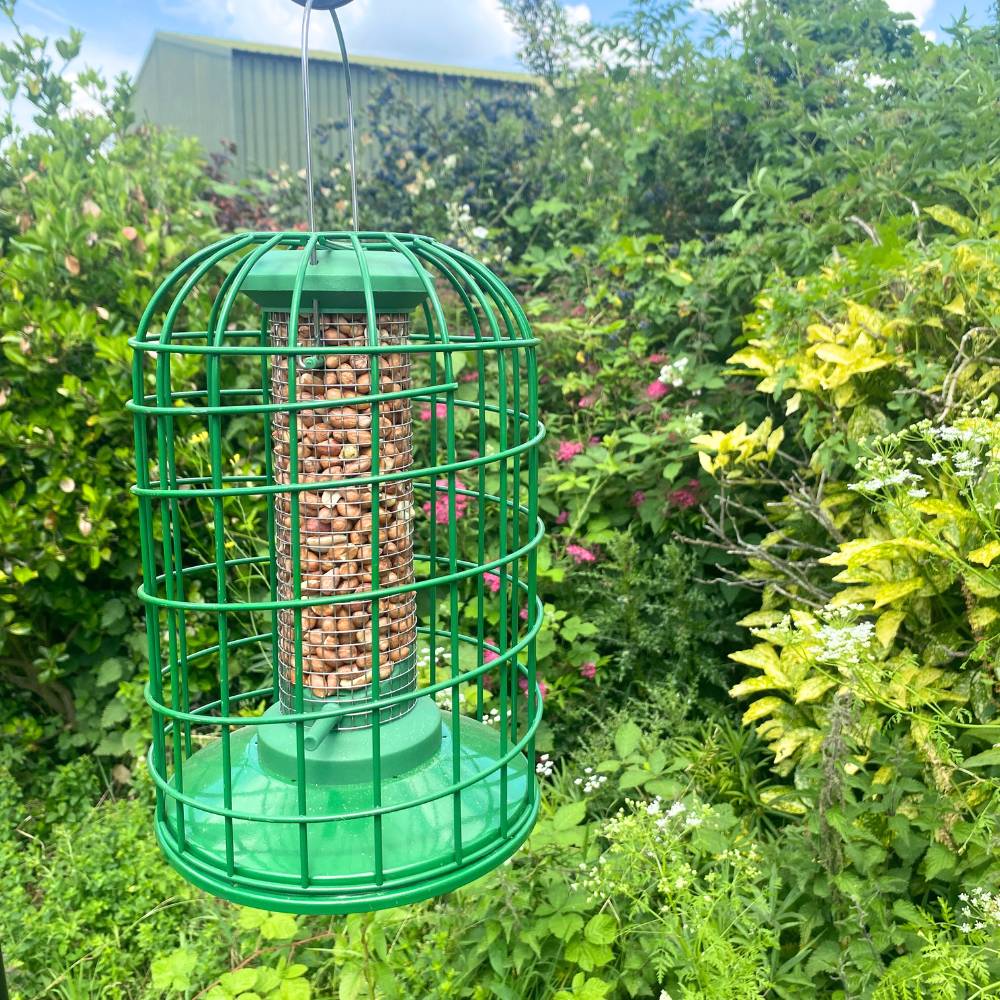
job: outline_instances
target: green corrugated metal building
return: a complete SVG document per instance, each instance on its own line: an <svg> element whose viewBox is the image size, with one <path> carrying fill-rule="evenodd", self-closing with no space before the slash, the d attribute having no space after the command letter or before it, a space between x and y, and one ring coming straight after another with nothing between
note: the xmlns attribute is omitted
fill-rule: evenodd
<svg viewBox="0 0 1000 1000"><path fill-rule="evenodd" d="M291 48L161 32L157 32L137 77L133 106L139 123L146 121L200 138L207 152L218 151L223 140L235 141L237 148L236 170L241 175L285 163L297 169L304 165L299 51ZM533 78L523 74L443 66L350 55L357 121L364 129L364 110L390 74L397 78L416 103L433 107L442 115L470 88L480 94L533 85ZM339 54L315 51L311 55L311 78L312 121L317 124L346 121L346 100ZM333 155L347 151L344 130L335 130L330 141L341 144Z"/></svg>

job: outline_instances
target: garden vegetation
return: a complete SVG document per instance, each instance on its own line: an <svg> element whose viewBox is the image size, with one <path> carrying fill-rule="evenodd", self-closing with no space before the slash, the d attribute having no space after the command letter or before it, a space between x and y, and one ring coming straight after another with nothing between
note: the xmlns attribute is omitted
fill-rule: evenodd
<svg viewBox="0 0 1000 1000"><path fill-rule="evenodd" d="M384 155L360 181L365 227L427 230L486 259L517 287L540 338L547 442L541 501L548 532L538 565L547 616L537 651L546 719L535 764L543 789L542 817L527 846L498 871L439 901L362 916L293 918L214 902L173 875L152 840L143 629L138 602L128 338L154 285L186 255L232 227L301 225L305 180L286 168L238 185L227 178L227 155L131 120L129 82L78 71L80 35L49 43L19 33L0 48L3 95L31 107L32 128L0 120L0 941L15 998L249 1000L438 998L722 1000L836 998L967 1000L1000 996L1000 717L1000 241L1000 29L956 22L936 44L881 0L745 0L705 25L683 1L637 0L614 27L569 25L556 0L505 0L538 83L534 93L470 100L445 122L410 104L388 77L368 124ZM323 226L346 226L348 178L340 163L322 163L316 189ZM232 546L251 545L260 529L251 507L233 516ZM228 450L253 455L260 428L233 420ZM204 442L185 440L177 462L196 469ZM269 668L249 657L235 666L240 685ZM459 423L460 448L477 447L478 429Z"/></svg>

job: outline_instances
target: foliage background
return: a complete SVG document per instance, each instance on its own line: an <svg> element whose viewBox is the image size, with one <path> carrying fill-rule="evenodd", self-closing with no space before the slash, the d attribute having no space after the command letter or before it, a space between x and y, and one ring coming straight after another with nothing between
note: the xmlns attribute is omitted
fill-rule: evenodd
<svg viewBox="0 0 1000 1000"><path fill-rule="evenodd" d="M971 998L1000 992L1000 874L997 865L1000 430L996 418L1000 107L998 31L958 24L936 45L879 0L745 2L717 20L709 37L695 37L684 2L640 0L616 28L567 25L555 0L508 0L539 87L534 97L473 102L418 147L425 116L387 84L374 120L386 159L359 182L369 225L430 230L490 261L520 293L542 338L543 402L550 433L541 504L551 530L539 565L549 619L539 647L548 725L537 769L546 789L543 816L526 850L489 877L443 900L362 918L293 920L212 902L168 872L149 836L142 626L133 593L136 565L126 342L154 282L191 250L230 228L299 225L303 178L283 172L237 187L224 180L227 153L130 126L127 82L80 75L101 111L75 112L68 70L82 43L76 34L51 44L19 34L0 50L5 99L25 93L36 111L33 131L0 125L0 443L0 731L0 936L15 997L406 997ZM325 226L346 222L346 176L326 163L316 192Z"/></svg>

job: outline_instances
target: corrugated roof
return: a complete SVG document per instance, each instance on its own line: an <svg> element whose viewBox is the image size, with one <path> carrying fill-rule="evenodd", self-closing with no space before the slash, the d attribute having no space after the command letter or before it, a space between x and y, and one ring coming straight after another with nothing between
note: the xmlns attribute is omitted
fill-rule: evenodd
<svg viewBox="0 0 1000 1000"><path fill-rule="evenodd" d="M529 84L537 83L536 78L528 74L513 72L462 67L350 54L350 63L368 67L441 75ZM256 53L299 59L301 54L297 48L168 32L157 31L154 38L191 48L205 48ZM311 60L340 62L339 53L312 50L310 54Z"/></svg>

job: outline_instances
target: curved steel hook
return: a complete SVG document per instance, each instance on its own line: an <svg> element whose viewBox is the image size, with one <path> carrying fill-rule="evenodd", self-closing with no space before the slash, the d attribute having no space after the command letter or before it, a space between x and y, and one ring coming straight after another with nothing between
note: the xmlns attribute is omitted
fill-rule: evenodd
<svg viewBox="0 0 1000 1000"><path fill-rule="evenodd" d="M293 0L304 7L301 32L301 64L305 142L308 222L310 232L316 232L315 218L309 75L309 31L310 19L313 9L329 10L336 30L345 77L347 99L351 188L352 225L355 232L359 231L355 130L352 85L350 67L344 36L336 9L347 4L352 0ZM312 257L312 263L316 262L315 248Z"/></svg>

